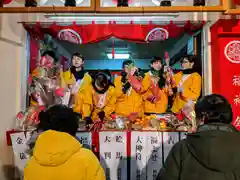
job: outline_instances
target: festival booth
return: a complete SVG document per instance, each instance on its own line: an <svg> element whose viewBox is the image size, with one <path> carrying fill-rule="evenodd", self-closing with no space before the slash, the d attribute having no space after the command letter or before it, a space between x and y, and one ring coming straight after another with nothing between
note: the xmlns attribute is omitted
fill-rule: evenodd
<svg viewBox="0 0 240 180"><path fill-rule="evenodd" d="M82 144L91 149L99 157L100 161L104 168L107 178L112 180L121 179L142 180L155 179L167 156L172 146L180 140L185 138L186 131L178 130L172 126L168 128L164 122L170 116L167 114L156 117L152 117L155 122L150 124L157 127L153 127L139 126L135 129L133 125L122 128L110 128L98 129L90 132L86 131L81 131L76 134ZM109 22L109 24L96 24L94 23L86 25L80 25L75 22L70 25L66 26L56 23L51 24L38 22L33 24L23 23L24 27L30 36L30 48L31 70L35 69L37 65L39 56L39 47L38 40L43 39L45 34L47 34L61 41L68 41L75 44L81 44L96 43L109 38L113 37L138 43L150 43L156 41L163 41L172 38L176 38L186 33L192 34L200 29L204 26L204 22L192 22L188 21L179 25L172 21L168 24L164 25L155 25L150 20L149 24L143 25L132 22L129 24L118 24L115 22ZM29 156L24 152L26 142L30 136L28 132L17 132L14 130L7 133L8 143L12 145L15 151L15 161L16 165L22 171ZM17 117L20 121L23 116L29 116L30 119L36 117L38 113L28 114L23 114ZM190 115L185 118L194 118L194 115ZM176 120L183 118L181 114ZM156 123L157 118L160 122ZM114 49L112 52L114 57Z"/></svg>

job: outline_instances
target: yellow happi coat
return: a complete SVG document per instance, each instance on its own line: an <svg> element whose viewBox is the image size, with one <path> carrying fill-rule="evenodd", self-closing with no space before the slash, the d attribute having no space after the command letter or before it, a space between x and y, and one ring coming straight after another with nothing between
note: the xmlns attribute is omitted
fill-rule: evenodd
<svg viewBox="0 0 240 180"><path fill-rule="evenodd" d="M82 107L79 113L81 113L83 118L90 117L93 119L91 120L97 120L98 118L98 113L102 111L104 111L107 118L109 118L111 114L115 111L116 104L116 100L115 89L113 86L110 86L108 90L103 94L100 94L95 91L91 83L89 85L85 87L83 95L83 97L79 97L78 99L81 98L80 100L82 103ZM78 106L79 99L75 102L77 103L76 106Z"/></svg>
<svg viewBox="0 0 240 180"><path fill-rule="evenodd" d="M75 96L75 101L73 107L74 111L76 112L80 112L82 111L84 92L85 88L89 86L91 84L92 80L91 76L87 73L86 72L83 78L80 83L80 87L79 87L78 91ZM70 85L74 86L76 84L76 80L74 76L69 69L69 71L68 71L62 73L62 78L64 82L63 83L67 84L65 85Z"/></svg>
<svg viewBox="0 0 240 180"><path fill-rule="evenodd" d="M143 95L144 103L144 112L147 113L159 114L164 113L166 112L168 104L168 97L167 92L165 88L161 89L158 86L158 84L152 84L154 83L151 78L151 73L149 72L147 72L143 80L142 84L145 91ZM159 97L156 100L156 102L151 102L147 99L151 96Z"/></svg>
<svg viewBox="0 0 240 180"><path fill-rule="evenodd" d="M121 80L122 80L122 76L117 76L114 81L116 93L116 114L124 116L127 116L132 113L138 113L138 117L139 115L140 117L144 115L143 98L141 93L140 92L136 92L133 88L129 88L128 92L125 95L122 90L123 86Z"/></svg>
<svg viewBox="0 0 240 180"><path fill-rule="evenodd" d="M175 74L173 78L175 82L176 87L179 88L179 86L182 86L183 90L183 92L182 93L178 92L177 93L174 99L172 109L171 109L173 113L179 113L184 106L184 105L190 101L195 102L197 101L200 95L201 91L201 77L198 73L194 73L187 75L183 76L183 74L184 73L180 72L176 74Z"/></svg>

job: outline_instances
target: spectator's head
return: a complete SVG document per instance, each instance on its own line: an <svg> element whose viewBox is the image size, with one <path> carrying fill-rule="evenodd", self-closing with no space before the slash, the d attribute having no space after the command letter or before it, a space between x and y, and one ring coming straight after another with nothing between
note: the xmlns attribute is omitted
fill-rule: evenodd
<svg viewBox="0 0 240 180"><path fill-rule="evenodd" d="M124 72L127 72L128 67L134 64L132 60L125 60L122 65L122 68Z"/></svg>
<svg viewBox="0 0 240 180"><path fill-rule="evenodd" d="M150 63L152 64L150 65L152 69L157 70L155 71L160 71L161 70L163 65L163 61L161 57L154 57L151 61Z"/></svg>
<svg viewBox="0 0 240 180"><path fill-rule="evenodd" d="M73 53L72 56L71 60L72 62L72 66L74 66L76 68L83 67L84 63L84 56L82 54L75 52L77 53Z"/></svg>
<svg viewBox="0 0 240 180"><path fill-rule="evenodd" d="M55 105L49 108L45 111L40 112L39 117L40 122L38 126L38 130L43 131L49 130L53 130L67 133L73 136L75 136L78 129L79 123L79 118L77 114L72 109L67 107L68 106L60 105Z"/></svg>
<svg viewBox="0 0 240 180"><path fill-rule="evenodd" d="M230 104L227 99L220 95L216 94L211 94L213 95L209 95L205 96L199 100L198 101L195 106L196 115L197 121L198 124L205 123L203 124L215 123L219 123L230 124L232 121L233 112L232 114L232 108Z"/></svg>

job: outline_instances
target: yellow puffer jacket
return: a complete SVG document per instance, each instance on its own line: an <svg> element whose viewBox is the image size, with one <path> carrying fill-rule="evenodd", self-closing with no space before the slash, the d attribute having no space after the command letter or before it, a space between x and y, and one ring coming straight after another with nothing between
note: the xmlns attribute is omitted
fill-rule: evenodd
<svg viewBox="0 0 240 180"><path fill-rule="evenodd" d="M188 78L182 83L183 91L182 93L177 93L173 102L172 111L173 113L177 113L183 108L186 103L190 100L194 102L197 101L200 95L201 91L201 76L197 73L191 73ZM184 73L180 72L176 74L175 74L173 78L174 78L176 84L178 87L179 82L182 80L183 74Z"/></svg>
<svg viewBox="0 0 240 180"><path fill-rule="evenodd" d="M144 115L143 100L142 94L141 93L137 93L132 87L130 94L124 94L122 91L122 84L121 80L122 78L123 77L119 76L115 78L114 82L115 86L116 98L116 111L115 109L116 114L124 116L127 116L131 113L133 113L137 112L139 116L140 117Z"/></svg>
<svg viewBox="0 0 240 180"><path fill-rule="evenodd" d="M84 148L82 146L75 138L70 135L66 133L49 130L41 134L36 142L33 153L33 157L29 160L24 170L24 180L106 180L104 172L97 158L91 151Z"/></svg>
<svg viewBox="0 0 240 180"><path fill-rule="evenodd" d="M113 86L110 86L106 93L105 101L104 102L104 106L101 108L96 107L97 104L99 99L98 95L95 91L92 85L90 83L84 90L84 94L83 92L81 96L78 96L78 98L76 102L76 106L81 106L77 103L82 103L82 107L79 112L82 114L83 118L87 117L91 117L94 120L98 119L98 114L100 111L104 111L105 112L105 116L108 117L115 111L116 104L116 100L115 89Z"/></svg>
<svg viewBox="0 0 240 180"><path fill-rule="evenodd" d="M158 88L158 95L160 98L157 102L153 103L147 100L148 97L153 95L151 88L152 82L150 72L146 73L144 79L142 83L144 88L144 89L148 90L143 94L144 104L144 112L147 113L153 113L158 114L165 113L167 109L168 102L168 98L167 91L164 89L162 89Z"/></svg>

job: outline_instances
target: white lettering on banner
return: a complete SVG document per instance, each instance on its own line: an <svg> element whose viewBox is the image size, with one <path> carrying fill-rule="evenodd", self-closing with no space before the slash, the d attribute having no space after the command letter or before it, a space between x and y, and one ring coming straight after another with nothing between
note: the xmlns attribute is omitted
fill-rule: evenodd
<svg viewBox="0 0 240 180"><path fill-rule="evenodd" d="M234 75L232 80L232 84L235 86L240 86L240 75Z"/></svg>
<svg viewBox="0 0 240 180"><path fill-rule="evenodd" d="M235 105L239 105L240 103L240 95L235 95L234 102Z"/></svg>
<svg viewBox="0 0 240 180"><path fill-rule="evenodd" d="M23 178L23 172L28 159L30 158L28 154L26 153L27 147L26 143L30 136L28 136L28 132L26 137L24 132L19 132L21 133L15 133L11 134L12 147L13 149L15 165L17 168L20 174L21 178Z"/></svg>
<svg viewBox="0 0 240 180"><path fill-rule="evenodd" d="M163 147L164 161L165 161L170 151L174 144L176 144L180 139L179 133L177 132L164 132L163 135Z"/></svg>
<svg viewBox="0 0 240 180"><path fill-rule="evenodd" d="M89 149L92 149L92 136L91 132L78 132L76 135L81 144L85 147Z"/></svg>
<svg viewBox="0 0 240 180"><path fill-rule="evenodd" d="M100 154L100 161L105 171L106 176L106 180L126 180L127 178L127 141L126 132L100 132L99 135L99 140L100 150L99 148Z"/></svg>
<svg viewBox="0 0 240 180"><path fill-rule="evenodd" d="M131 180L141 180L152 179L150 180L156 179L158 171L159 171L162 165L162 133L160 132L132 132L131 135Z"/></svg>
<svg viewBox="0 0 240 180"><path fill-rule="evenodd" d="M233 125L237 127L240 126L240 116L237 116L237 117L234 122Z"/></svg>
<svg viewBox="0 0 240 180"><path fill-rule="evenodd" d="M232 41L228 43L225 47L224 52L225 56L229 61L233 63L238 63L236 64L240 63L240 41L234 40L236 41Z"/></svg>

